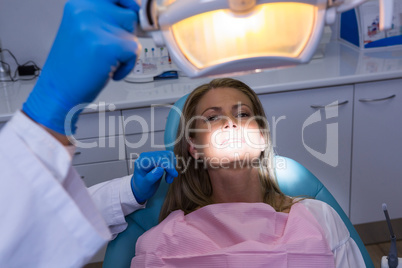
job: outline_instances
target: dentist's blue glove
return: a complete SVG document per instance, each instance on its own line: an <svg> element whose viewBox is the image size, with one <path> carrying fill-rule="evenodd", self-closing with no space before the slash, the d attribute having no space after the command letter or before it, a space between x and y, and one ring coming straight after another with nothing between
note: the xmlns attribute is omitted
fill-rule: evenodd
<svg viewBox="0 0 402 268"><path fill-rule="evenodd" d="M134 0L71 0L66 3L62 21L55 40L39 78L32 92L23 106L23 111L35 121L55 131L65 135L71 135L75 130L76 123L80 109L71 118L70 113L67 120L71 120L72 128L70 133L70 123L65 124L66 117L70 110L80 104L93 102L111 76L115 81L124 78L134 66L140 48L136 38L132 33L137 22L137 14L139 7ZM85 107L81 105L81 110Z"/></svg>
<svg viewBox="0 0 402 268"><path fill-rule="evenodd" d="M131 180L131 185L133 193L138 203L143 203L154 195L159 185L164 172L166 172L165 179L167 183L172 183L174 178L178 176L178 173L175 168L176 166L176 159L174 153L171 151L157 151L151 152L141 153L139 158L134 162L134 173Z"/></svg>

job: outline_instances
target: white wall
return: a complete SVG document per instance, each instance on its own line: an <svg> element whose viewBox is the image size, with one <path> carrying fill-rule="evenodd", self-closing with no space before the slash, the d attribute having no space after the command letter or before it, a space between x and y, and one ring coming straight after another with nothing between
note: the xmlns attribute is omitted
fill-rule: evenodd
<svg viewBox="0 0 402 268"><path fill-rule="evenodd" d="M64 4L67 0L0 0L0 39L2 47L10 50L16 57L20 64L33 60L39 67L43 67L45 61L54 39L62 16ZM5 61L11 64L13 71L16 67L12 58L11 58L5 53Z"/></svg>
<svg viewBox="0 0 402 268"><path fill-rule="evenodd" d="M57 32L63 13L64 4L68 0L0 0L0 41L2 48L7 48L15 55L20 65L32 59L38 66L42 68L45 62ZM155 46L151 38L140 38L139 41L143 44L143 48L151 48ZM8 53L4 53L4 60L11 65L13 72L16 67L13 59L9 57Z"/></svg>

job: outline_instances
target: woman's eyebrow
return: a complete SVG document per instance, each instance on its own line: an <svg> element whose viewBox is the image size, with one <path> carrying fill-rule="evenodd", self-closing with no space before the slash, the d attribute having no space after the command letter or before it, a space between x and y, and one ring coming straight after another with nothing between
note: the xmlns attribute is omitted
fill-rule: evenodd
<svg viewBox="0 0 402 268"><path fill-rule="evenodd" d="M223 109L220 107L208 107L208 108L204 110L201 114L202 115L207 111L209 110L220 111Z"/></svg>
<svg viewBox="0 0 402 268"><path fill-rule="evenodd" d="M233 111L238 109L243 106L247 107L251 110L252 110L250 106L246 104L239 102L239 103L232 106L232 109ZM211 110L218 111L218 112L222 110L222 108L220 107L213 106L215 107L209 107L204 110L201 114L202 116L206 111Z"/></svg>
<svg viewBox="0 0 402 268"><path fill-rule="evenodd" d="M242 103L239 102L238 104L232 106L232 110L236 110L240 108L242 106L246 106L247 107L252 111L251 107L249 105Z"/></svg>

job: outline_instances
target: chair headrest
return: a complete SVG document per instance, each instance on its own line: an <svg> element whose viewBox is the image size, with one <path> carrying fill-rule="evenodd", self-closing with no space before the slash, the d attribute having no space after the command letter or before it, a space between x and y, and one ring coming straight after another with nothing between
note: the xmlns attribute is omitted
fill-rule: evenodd
<svg viewBox="0 0 402 268"><path fill-rule="evenodd" d="M186 94L177 101L176 102L172 107L169 112L165 128L164 138L164 142L166 150L168 150L173 151L177 134L177 130L179 125L182 112L182 110L189 94Z"/></svg>

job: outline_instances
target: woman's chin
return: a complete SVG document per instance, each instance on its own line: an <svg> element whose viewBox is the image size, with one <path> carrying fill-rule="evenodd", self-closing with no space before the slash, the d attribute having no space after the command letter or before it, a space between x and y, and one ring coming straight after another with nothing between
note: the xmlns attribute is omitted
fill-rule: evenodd
<svg viewBox="0 0 402 268"><path fill-rule="evenodd" d="M220 168L249 167L258 167L261 151L251 151L253 152L245 151L241 151L235 150L237 151L224 150L226 151L204 156L204 160L212 167Z"/></svg>

